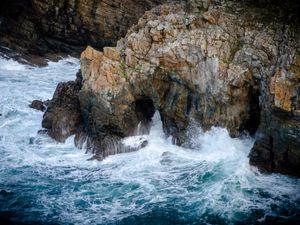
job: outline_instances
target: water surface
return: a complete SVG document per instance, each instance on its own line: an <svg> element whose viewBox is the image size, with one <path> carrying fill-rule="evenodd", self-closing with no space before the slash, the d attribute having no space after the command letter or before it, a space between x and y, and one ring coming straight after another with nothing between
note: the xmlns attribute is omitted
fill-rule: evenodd
<svg viewBox="0 0 300 225"><path fill-rule="evenodd" d="M204 134L196 123L191 129L194 149L183 148L173 145L169 139L164 136L159 116L155 114L150 134L144 137L149 141L148 146L140 151L107 157L103 162L87 160L92 156L84 151L74 148L73 136L63 144L55 142L48 137L36 133L41 127L42 113L27 106L34 99L50 99L58 82L73 80L79 67L79 61L70 57L43 68L35 68L22 65L14 61L1 58L0 63L0 152L0 224L131 224L291 224L297 224L300 220L300 179L276 174L270 175L261 174L249 165L247 156L254 142L251 138L232 139L224 128L214 128ZM125 143L134 144L137 138L128 138Z"/></svg>

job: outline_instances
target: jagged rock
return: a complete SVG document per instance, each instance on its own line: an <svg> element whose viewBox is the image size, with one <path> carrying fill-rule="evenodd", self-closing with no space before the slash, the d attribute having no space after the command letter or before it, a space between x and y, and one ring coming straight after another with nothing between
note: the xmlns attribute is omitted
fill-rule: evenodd
<svg viewBox="0 0 300 225"><path fill-rule="evenodd" d="M78 72L76 81L71 81L67 82L59 83L56 89L53 97L50 101L48 105L47 110L43 116L42 127L47 129L49 136L60 142L64 142L68 137L81 131L82 118L80 110L80 105L78 97L79 90L81 89L81 77L80 72Z"/></svg>
<svg viewBox="0 0 300 225"><path fill-rule="evenodd" d="M31 104L30 103L29 107L43 112L46 110L46 106L43 101L37 100L33 100Z"/></svg>
<svg viewBox="0 0 300 225"><path fill-rule="evenodd" d="M115 52L122 57L109 57L104 49L104 54L88 47L81 57L81 65L83 77L83 87L80 93L80 99L83 115L86 121L91 120L89 130L99 132L105 126L113 127L114 131L124 136L128 135L139 122L137 115L145 116L145 110L150 109L153 115L155 109L159 110L163 120L165 130L177 138L180 144L185 137L181 137L189 123L189 119L193 118L201 122L205 129L217 124L228 128L235 137L250 124L249 131L254 126L258 126L252 118L258 107L257 88L250 69L238 60L233 60L232 56L238 51L236 44L239 40L238 24L236 16L213 10L205 13L217 16L214 28L200 16L186 12L184 4L171 4L160 6L144 15L139 21L137 25L132 27L124 39L120 41L114 51L110 47L110 52ZM142 103L148 102L141 111L137 106ZM234 35L227 34L232 30L237 30ZM98 57L88 58L94 55ZM103 115L109 115L104 118Z"/></svg>

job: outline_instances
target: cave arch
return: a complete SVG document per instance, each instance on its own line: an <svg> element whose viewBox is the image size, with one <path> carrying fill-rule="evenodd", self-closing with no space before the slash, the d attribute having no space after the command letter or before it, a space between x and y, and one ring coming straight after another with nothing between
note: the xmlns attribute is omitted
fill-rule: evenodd
<svg viewBox="0 0 300 225"><path fill-rule="evenodd" d="M147 123L151 122L153 116L156 110L154 103L152 99L148 97L142 97L134 102L135 111L138 119L144 123Z"/></svg>

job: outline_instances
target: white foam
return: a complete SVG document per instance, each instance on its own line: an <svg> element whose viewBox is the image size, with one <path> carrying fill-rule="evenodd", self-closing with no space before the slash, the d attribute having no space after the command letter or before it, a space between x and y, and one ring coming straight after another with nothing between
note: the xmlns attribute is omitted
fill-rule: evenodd
<svg viewBox="0 0 300 225"><path fill-rule="evenodd" d="M85 150L74 148L74 137L70 137L65 143L58 143L43 135L38 135L37 131L41 128L42 112L36 111L27 106L32 99L50 99L59 81L74 80L80 63L77 59L67 58L43 68L24 68L16 73L0 67L0 113L4 115L0 117L0 184L10 183L18 186L21 182L26 183L27 187L24 191L26 195L32 195L27 191L43 185L47 187L36 192L30 200L35 202L35 207L39 208L41 216L47 217L54 211L60 221L66 221L76 224L86 224L115 222L131 215L144 215L159 206L162 210L175 205L179 212L189 209L184 215L201 219L204 215L220 215L225 219L232 220L237 212L245 216L257 208L262 211L262 222L265 215L275 213L272 204L282 208L286 207L290 208L295 207L300 200L299 191L299 180L280 175L266 175L260 173L249 165L247 156L253 144L253 140L249 138L241 139L234 139L230 137L226 129L216 127L207 132L202 131L199 124L194 123L190 130L190 136L192 140L189 144L192 148L186 148L173 145L170 139L165 136L162 127L161 119L158 112L155 113L149 135L145 135L126 138L123 143L130 146L138 146L142 141L147 140L149 145L139 151L110 156L100 162L96 161L87 161L92 155L85 154ZM13 67L15 62L7 61L7 68ZM52 189L55 194L50 193ZM270 197L261 197L265 195Z"/></svg>
<svg viewBox="0 0 300 225"><path fill-rule="evenodd" d="M25 71L25 70L30 68L30 67L20 63L12 59L7 59L0 56L0 70L17 71Z"/></svg>

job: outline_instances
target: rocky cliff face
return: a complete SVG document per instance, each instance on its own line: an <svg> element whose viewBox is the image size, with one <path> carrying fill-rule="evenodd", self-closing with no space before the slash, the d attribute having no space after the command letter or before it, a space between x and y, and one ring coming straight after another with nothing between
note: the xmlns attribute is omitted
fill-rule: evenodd
<svg viewBox="0 0 300 225"><path fill-rule="evenodd" d="M281 52L279 59L274 67L270 77L267 79L266 92L263 92L261 103L264 107L261 113L262 115L262 119L260 127L257 133L257 139L253 148L250 154L250 163L257 165L269 171L274 171L296 175L300 176L300 94L299 39L298 40L298 45L293 48L297 49L293 55L283 54ZM289 59L286 57L292 57Z"/></svg>
<svg viewBox="0 0 300 225"><path fill-rule="evenodd" d="M88 45L101 49L105 46L115 45L117 40L126 34L126 30L137 21L140 16L147 10L161 2L157 0L148 0L144 1L132 0L118 0L114 1L100 0L94 0L90 1L84 0L63 0L65 1L49 0L45 1L39 0L2 0L0 4L0 45L12 48L24 53L43 56L50 53L56 53L61 52L71 54L75 54L80 52Z"/></svg>
<svg viewBox="0 0 300 225"><path fill-rule="evenodd" d="M233 11L232 2L213 3L209 1L189 1L182 3L173 3L161 5L148 12L128 31L126 37L120 40L115 48L107 47L101 52L89 47L81 54L82 87L79 93L79 99L85 132L93 141L95 155L106 156L111 152L105 140L115 137L121 138L132 134L141 120L147 125L156 109L161 115L166 134L172 135L178 144L184 144L188 139L186 131L192 120L198 122L205 130L215 125L227 128L233 137L240 136L245 130L253 134L258 130L258 137L250 155L250 162L270 171L278 171L300 175L300 122L299 112L300 108L299 41L299 27L288 25L281 21L277 21L275 15L249 7L246 13L242 6L236 3ZM270 21L270 16L275 16Z"/></svg>

